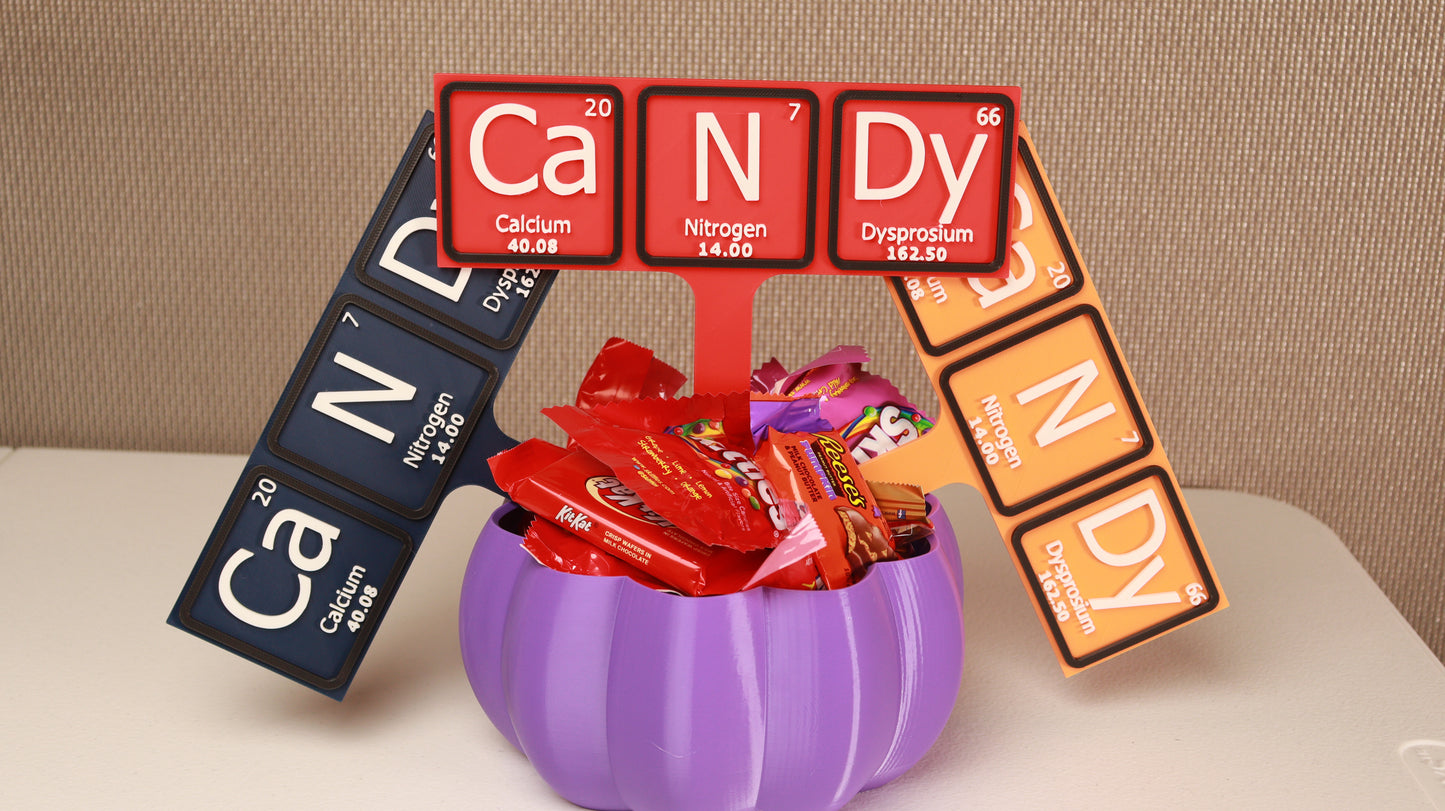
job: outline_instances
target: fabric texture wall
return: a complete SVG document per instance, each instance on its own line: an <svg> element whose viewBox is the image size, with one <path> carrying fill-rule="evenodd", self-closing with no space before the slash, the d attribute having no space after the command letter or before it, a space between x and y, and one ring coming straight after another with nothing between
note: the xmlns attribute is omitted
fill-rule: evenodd
<svg viewBox="0 0 1445 811"><path fill-rule="evenodd" d="M1039 3L529 2L407 4L9 3L0 8L0 155L6 168L0 242L0 444L247 453L257 437L431 94L431 75L438 71L1021 85L1025 118L1174 466L1185 485L1250 491L1293 503L1334 528L1438 656L1445 653L1445 464L1441 393L1445 137L1445 9L1438 3ZM573 272L560 279L500 399L500 420L514 436L557 436L536 409L566 399L595 350L613 333L646 344L682 368L691 368L691 303L686 285L670 275ZM930 403L932 395L879 279L806 277L770 281L757 301L753 357L797 364L839 343L862 343L912 397Z"/></svg>

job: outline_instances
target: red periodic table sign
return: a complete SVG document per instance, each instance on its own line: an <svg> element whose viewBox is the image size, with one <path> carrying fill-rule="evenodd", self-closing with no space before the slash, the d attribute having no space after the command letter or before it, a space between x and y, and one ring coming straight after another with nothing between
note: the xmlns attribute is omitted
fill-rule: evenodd
<svg viewBox="0 0 1445 811"><path fill-rule="evenodd" d="M656 268L750 268L799 273L870 273L997 274L1005 264L1020 90L1010 87L874 85L448 75L436 76L439 263L448 266L500 264L543 267Z"/></svg>

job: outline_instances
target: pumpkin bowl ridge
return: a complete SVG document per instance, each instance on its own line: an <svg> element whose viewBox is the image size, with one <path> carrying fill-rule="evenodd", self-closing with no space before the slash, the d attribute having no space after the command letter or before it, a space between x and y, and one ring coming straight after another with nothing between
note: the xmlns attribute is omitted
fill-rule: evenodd
<svg viewBox="0 0 1445 811"><path fill-rule="evenodd" d="M601 809L820 809L841 807L859 791L883 785L911 768L937 739L952 712L962 677L963 645L961 563L952 527L931 496L935 529L927 551L913 558L875 564L864 578L846 589L816 592L766 588L708 598L657 592L626 577L597 577L556 572L536 562L521 546L519 508L506 502L493 513L481 533L464 575L459 616L463 663L477 699L497 729L526 755L549 786L574 804Z"/></svg>

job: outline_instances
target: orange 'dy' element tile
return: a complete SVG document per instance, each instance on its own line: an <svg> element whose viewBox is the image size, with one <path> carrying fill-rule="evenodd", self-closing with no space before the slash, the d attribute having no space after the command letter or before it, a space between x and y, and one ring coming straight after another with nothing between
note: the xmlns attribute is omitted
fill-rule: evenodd
<svg viewBox="0 0 1445 811"><path fill-rule="evenodd" d="M1219 602L1216 586L1178 493L1162 469L1145 469L1102 491L1090 494L1020 526L1012 536L1014 551L1033 574L1032 589L1065 660L1073 667L1084 667L1145 638L1213 610Z"/></svg>

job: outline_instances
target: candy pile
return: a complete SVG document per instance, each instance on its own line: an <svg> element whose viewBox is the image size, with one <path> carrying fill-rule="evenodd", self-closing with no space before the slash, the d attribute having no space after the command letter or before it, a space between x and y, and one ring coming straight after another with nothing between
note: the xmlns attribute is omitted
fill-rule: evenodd
<svg viewBox="0 0 1445 811"><path fill-rule="evenodd" d="M933 425L884 378L862 371L867 355L858 347L840 347L791 374L774 359L753 374L752 392L676 397L686 378L642 347L617 338L608 340L585 376L575 403L542 411L570 436L566 448L535 438L490 459L495 480L514 502L533 513L524 545L543 564L568 573L628 576L650 587L697 596L731 593L761 585L797 589L837 589L858 581L871 563L915 555L929 529L923 494L914 486L864 481L858 463L920 436Z"/></svg>

